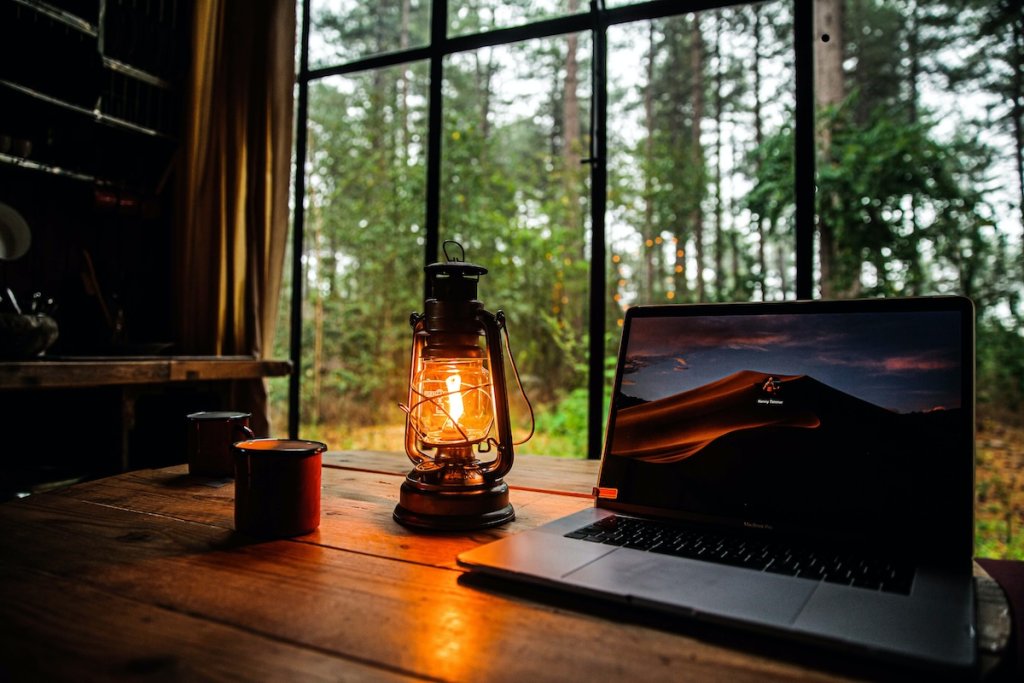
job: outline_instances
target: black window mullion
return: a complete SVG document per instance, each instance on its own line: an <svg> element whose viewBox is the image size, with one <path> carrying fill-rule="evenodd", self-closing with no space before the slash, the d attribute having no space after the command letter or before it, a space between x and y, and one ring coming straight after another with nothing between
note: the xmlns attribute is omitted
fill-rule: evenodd
<svg viewBox="0 0 1024 683"><path fill-rule="evenodd" d="M591 0L591 13L593 18L592 95L592 157L589 161L591 168L591 252L589 314L589 332L587 457L593 459L599 458L602 450L604 408L603 404L604 388L606 284L606 240L605 219L607 200L607 22L597 0Z"/></svg>
<svg viewBox="0 0 1024 683"><path fill-rule="evenodd" d="M794 179L795 205L796 299L813 299L813 246L815 211L815 110L813 72L813 52L814 40L813 3L806 0L793 0L794 36L795 84L796 91L794 141Z"/></svg>
<svg viewBox="0 0 1024 683"><path fill-rule="evenodd" d="M289 379L289 394L288 433L290 438L295 439L299 437L300 415L300 386L302 370L302 311L303 289L304 210L306 193L305 168L307 153L308 107L308 81L305 77L308 71L311 12L310 7L312 0L305 0L302 5L300 59L295 127L296 150L295 154L294 209L292 243L292 283L290 321L290 354L292 369Z"/></svg>
<svg viewBox="0 0 1024 683"><path fill-rule="evenodd" d="M443 64L447 39L447 0L433 0L431 22L430 67L428 133L426 167L426 239L424 251L424 265L438 261L439 249L442 133L443 129ZM426 284L424 280L424 294L426 298Z"/></svg>

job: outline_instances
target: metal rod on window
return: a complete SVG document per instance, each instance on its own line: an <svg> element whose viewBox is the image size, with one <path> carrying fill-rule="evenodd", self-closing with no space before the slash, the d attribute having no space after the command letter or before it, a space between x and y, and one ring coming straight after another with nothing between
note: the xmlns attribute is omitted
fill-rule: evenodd
<svg viewBox="0 0 1024 683"><path fill-rule="evenodd" d="M431 24L430 69L427 155L426 160L426 242L424 252L424 266L438 261L440 226L441 157L443 126L443 63L447 34L447 0L434 0L432 7ZM426 279L424 281L424 297L429 296Z"/></svg>
<svg viewBox="0 0 1024 683"><path fill-rule="evenodd" d="M590 0L590 10L593 21L592 98L591 156L590 160L592 196L590 292L589 303L589 348L587 446L587 458L600 458L602 447L604 408L603 404L604 388L606 277L605 215L607 200L607 143L606 134L607 112L607 29L602 0Z"/></svg>
<svg viewBox="0 0 1024 683"><path fill-rule="evenodd" d="M310 17L310 7L312 0L306 0L302 5L302 20L297 108L295 125L296 140L294 191L294 208L292 243L292 283L290 321L290 353L292 369L289 379L289 397L288 432L291 439L298 438L300 421L300 386L302 371L302 345L303 257L304 241L305 170L307 154L308 116L308 88Z"/></svg>
<svg viewBox="0 0 1024 683"><path fill-rule="evenodd" d="M808 0L793 0L794 26L795 86L796 91L794 145L795 207L796 295L797 299L813 299L813 247L815 222L815 105L813 76L814 44L814 29L813 4Z"/></svg>

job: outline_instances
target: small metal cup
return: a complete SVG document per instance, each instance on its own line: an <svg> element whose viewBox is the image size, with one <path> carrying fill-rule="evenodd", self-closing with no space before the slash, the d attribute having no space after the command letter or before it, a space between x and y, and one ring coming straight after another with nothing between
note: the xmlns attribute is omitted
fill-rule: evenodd
<svg viewBox="0 0 1024 683"><path fill-rule="evenodd" d="M310 533L318 528L320 521L322 453L327 449L325 444L314 441L268 438L237 442L232 447L236 469L235 496L235 529L247 535L272 538L292 537Z"/></svg>
<svg viewBox="0 0 1024 683"><path fill-rule="evenodd" d="M193 475L223 478L234 476L234 463L231 450L231 444L237 441L254 438L254 434L249 427L250 413L230 411L205 411L187 415L188 424L187 457L189 473Z"/></svg>

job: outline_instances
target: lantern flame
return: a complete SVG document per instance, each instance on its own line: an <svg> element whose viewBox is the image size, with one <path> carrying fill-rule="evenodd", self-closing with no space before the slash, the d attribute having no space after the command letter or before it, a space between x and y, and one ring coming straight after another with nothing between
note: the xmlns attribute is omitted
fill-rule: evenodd
<svg viewBox="0 0 1024 683"><path fill-rule="evenodd" d="M453 423L458 423L464 412L464 407L461 392L461 378L459 374L453 374L446 378L445 382L448 390L449 403L448 414Z"/></svg>

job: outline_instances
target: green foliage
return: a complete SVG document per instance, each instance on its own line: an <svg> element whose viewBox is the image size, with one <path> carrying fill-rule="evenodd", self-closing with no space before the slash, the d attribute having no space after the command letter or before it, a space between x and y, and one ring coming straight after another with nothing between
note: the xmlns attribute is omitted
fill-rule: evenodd
<svg viewBox="0 0 1024 683"><path fill-rule="evenodd" d="M1004 281L1006 254L982 191L983 181L973 160L985 157L987 150L977 142L960 139L945 144L937 141L929 121L903 122L891 111L878 108L863 125L855 121L857 94L842 107L821 113L820 125L832 131L829 156L818 163L817 212L821 223L831 226L836 243L832 285L836 291L875 296L958 291L973 297L985 307L1008 295ZM760 171L745 204L753 213L776 221L792 214L793 129L785 128L767 139L756 153ZM873 277L864 278L866 266Z"/></svg>
<svg viewBox="0 0 1024 683"><path fill-rule="evenodd" d="M994 317L987 317L979 320L976 335L978 384L978 400L989 414L996 414L1009 423L1024 427L1024 335L1019 327L1015 327Z"/></svg>
<svg viewBox="0 0 1024 683"><path fill-rule="evenodd" d="M579 162L589 146L589 40L587 32L462 52L445 57L439 214L441 238L461 241L470 260L488 268L479 295L489 310L503 309L524 385L537 408L538 435L525 451L580 456L586 439L590 268L603 268L608 279L606 344L609 376L625 304L792 297L794 196L791 10L788 3L758 3L623 26L611 60L636 59L634 70L610 84L608 263L590 262L590 169ZM1020 150L1020 78L1020 1L949 0L938 2L864 0L846 3L842 105L818 113L818 128L830 142L818 158L817 219L834 236L830 289L840 296L878 296L961 292L974 298L979 311L978 348L979 405L1019 422L1024 401L1024 350L1019 206L1002 198L1017 179L1009 170ZM334 447L399 447L410 343L409 313L422 309L425 235L428 64L415 62L310 83L302 318L302 429L335 440ZM351 1L340 16L313 5L320 64L337 63L429 43L430 1L395 0L372 3ZM518 0L495 12L490 3L468 0L449 16L451 36L480 33L539 16L532 2ZM956 111L952 131L921 94L989 92L995 99L985 111ZM1021 533L999 541L1000 511L979 525L979 548L985 553L1020 554ZM513 399L518 433L524 412ZM273 387L274 401L283 401L283 387ZM985 490L995 500L995 480Z"/></svg>
<svg viewBox="0 0 1024 683"><path fill-rule="evenodd" d="M588 390L581 388L577 388L572 391L563 399L557 403L556 409L539 415L537 419L537 429L554 437L568 439L576 439L581 435L586 435L588 415ZM577 451L579 446L577 441Z"/></svg>

